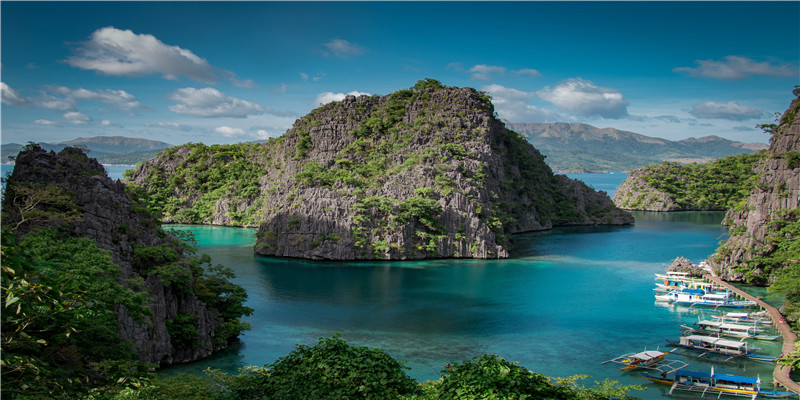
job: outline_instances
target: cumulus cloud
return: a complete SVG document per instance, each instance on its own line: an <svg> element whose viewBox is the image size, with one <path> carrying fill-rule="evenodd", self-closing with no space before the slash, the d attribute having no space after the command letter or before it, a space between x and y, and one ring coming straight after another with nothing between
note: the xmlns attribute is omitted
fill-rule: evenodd
<svg viewBox="0 0 800 400"><path fill-rule="evenodd" d="M346 40L336 38L322 45L329 50L335 57L342 58L346 58L350 56L358 56L364 54L364 48L356 44L350 42Z"/></svg>
<svg viewBox="0 0 800 400"><path fill-rule="evenodd" d="M738 121L759 118L763 116L763 112L753 107L745 106L741 105L734 101L723 103L719 103L707 101L693 106L689 113L698 118L707 119L724 119Z"/></svg>
<svg viewBox="0 0 800 400"><path fill-rule="evenodd" d="M235 128L227 126L222 126L214 129L215 132L220 134L225 137L232 138L243 136L246 132L240 128Z"/></svg>
<svg viewBox="0 0 800 400"><path fill-rule="evenodd" d="M4 82L0 82L0 98L3 104L7 105L12 106L24 107L30 105L31 100L10 87Z"/></svg>
<svg viewBox="0 0 800 400"><path fill-rule="evenodd" d="M529 69L525 68L527 69L522 69L514 71L514 75L515 74L519 76L528 76L536 78L536 77L540 77L543 75L537 70L533 69Z"/></svg>
<svg viewBox="0 0 800 400"><path fill-rule="evenodd" d="M505 119L514 122L544 122L559 119L558 114L529 104L527 103L537 94L534 92L527 92L512 88L505 87L497 84L493 84L480 88L492 96L492 101L499 115Z"/></svg>
<svg viewBox="0 0 800 400"><path fill-rule="evenodd" d="M112 105L122 110L128 111L139 108L144 108L143 104L139 102L137 98L124 90L115 90L111 89L103 90L88 90L83 88L73 89L65 87L56 87L52 89L55 93L63 95L65 100L76 99L101 102L107 104Z"/></svg>
<svg viewBox="0 0 800 400"><path fill-rule="evenodd" d="M611 119L619 119L629 115L627 110L628 102L619 91L609 88L599 87L592 82L578 78L571 78L553 87L546 87L538 92L539 97L554 104L559 109L587 117L596 116Z"/></svg>
<svg viewBox="0 0 800 400"><path fill-rule="evenodd" d="M208 87L200 89L188 87L176 90L167 97L177 103L168 107L169 110L176 113L198 117L221 117L244 118L250 115L257 115L262 114L266 111L260 105L248 101L235 98L226 95L216 89Z"/></svg>
<svg viewBox="0 0 800 400"><path fill-rule="evenodd" d="M673 72L685 74L692 77L699 77L720 79L727 80L742 80L754 75L788 77L797 76L800 72L798 65L784 64L774 64L767 61L759 62L748 57L734 56L730 55L723 58L723 60L695 60L696 67L682 67L674 68Z"/></svg>
<svg viewBox="0 0 800 400"><path fill-rule="evenodd" d="M62 116L67 122L72 124L79 125L83 125L88 124L91 118L85 114L78 112L73 111L63 114Z"/></svg>
<svg viewBox="0 0 800 400"><path fill-rule="evenodd" d="M23 95L2 82L2 96L4 104L15 106L44 108L53 110L68 111L74 111L77 106L77 100L95 101L110 105L119 110L130 112L136 109L146 108L135 96L123 90L104 89L98 90L90 90L82 88L72 89L62 86L47 86L43 89L38 97L30 97Z"/></svg>
<svg viewBox="0 0 800 400"><path fill-rule="evenodd" d="M502 75L506 73L506 68L501 66L491 66L483 64L479 64L481 65L476 65L469 69L471 76L470 76L472 80L489 81L493 79L495 75Z"/></svg>
<svg viewBox="0 0 800 400"><path fill-rule="evenodd" d="M314 106L318 106L323 105L329 103L333 101L342 101L345 97L350 95L354 96L369 95L369 93L360 92L356 91L352 91L347 93L343 93L325 92L318 94L314 101Z"/></svg>
<svg viewBox="0 0 800 400"><path fill-rule="evenodd" d="M185 76L191 79L207 83L212 83L216 81L214 69L205 59L198 56L189 50L176 46L166 44L150 34L137 34L129 30L123 30L112 27L104 27L93 32L88 41L82 43L76 51L76 55L70 57L65 61L71 66L87 70L93 70L107 75L134 76L141 76L153 74L160 74L166 79L175 80L180 76Z"/></svg>

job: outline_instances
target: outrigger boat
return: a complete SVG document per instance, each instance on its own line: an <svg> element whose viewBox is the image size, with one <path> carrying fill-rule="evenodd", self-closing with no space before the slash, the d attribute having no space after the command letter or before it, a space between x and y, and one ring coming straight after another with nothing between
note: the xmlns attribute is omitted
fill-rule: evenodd
<svg viewBox="0 0 800 400"><path fill-rule="evenodd" d="M696 306L725 307L733 307L742 308L756 305L756 301L751 301L731 300L729 292L717 293L707 293L703 290L699 289L685 289L678 291L673 291L665 295L655 295L656 301L665 301L672 302L676 304Z"/></svg>
<svg viewBox="0 0 800 400"><path fill-rule="evenodd" d="M716 373L713 365L710 373L682 370L674 370L674 377L668 379L666 371L659 376L643 372L643 378L657 383L671 385L668 395L673 395L675 391L685 391L697 393L702 397L708 394L718 398L725 395L748 397L753 399L762 398L798 398L798 393L761 389L761 379L743 376Z"/></svg>
<svg viewBox="0 0 800 400"><path fill-rule="evenodd" d="M763 333L764 329L755 325L746 325L729 323L717 321L701 320L692 326L682 325L690 334L708 334L720 336L734 337L742 339L773 340L780 338L780 335L768 335Z"/></svg>
<svg viewBox="0 0 800 400"><path fill-rule="evenodd" d="M751 346L746 342L725 339L714 337L697 335L681 336L678 341L667 339L669 344L703 352L699 357L703 357L707 354L715 354L728 357L721 361L726 361L738 357L743 357L761 361L774 361L778 358L760 354L756 354L756 351L762 349Z"/></svg>
<svg viewBox="0 0 800 400"><path fill-rule="evenodd" d="M760 311L762 312L746 313L729 312L723 315L713 315L712 318L720 320L740 323L764 325L772 325L773 323L766 311Z"/></svg>
<svg viewBox="0 0 800 400"><path fill-rule="evenodd" d="M664 274L655 274L655 280L680 280L686 282L705 282L704 278L691 277L688 272L683 272L669 271Z"/></svg>
<svg viewBox="0 0 800 400"><path fill-rule="evenodd" d="M621 370L648 369L655 369L657 365L658 367L671 366L675 369L682 368L689 365L681 361L673 360L666 360L665 357L669 352L663 352L656 350L646 350L646 349L641 352L624 354L613 359L602 362L601 364L605 364L611 362L622 365ZM679 364L681 366L674 367ZM671 352L677 349L673 349Z"/></svg>

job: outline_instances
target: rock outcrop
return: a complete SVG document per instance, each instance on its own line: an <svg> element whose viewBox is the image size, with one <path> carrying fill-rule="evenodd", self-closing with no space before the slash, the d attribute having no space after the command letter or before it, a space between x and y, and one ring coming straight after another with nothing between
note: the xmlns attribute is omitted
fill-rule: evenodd
<svg viewBox="0 0 800 400"><path fill-rule="evenodd" d="M136 169L131 182L152 193L156 191L179 198L183 210L166 212L171 221L209 223L226 221L219 214L234 208L233 216L256 215L248 220L260 223L255 251L263 255L336 260L377 259L393 260L454 257L483 258L507 258L512 233L548 229L556 225L632 224L632 215L615 208L607 195L563 176L554 175L539 152L495 117L489 96L470 88L445 87L433 80L425 80L411 88L383 96L348 96L343 101L329 103L300 118L285 135L258 148L236 148L263 172L255 192L245 188L232 175L229 186L213 200L206 218L184 219L180 216L199 215L204 193L185 184L159 189L154 173L168 177L180 168L193 168L192 160L202 156L176 147ZM202 159L235 159L208 148L201 151L216 154ZM220 164L220 176L227 176L227 166Z"/></svg>
<svg viewBox="0 0 800 400"><path fill-rule="evenodd" d="M65 228L75 236L93 239L100 249L108 250L112 260L120 269L120 282L126 285L133 281L140 282L135 290L143 290L150 293L152 300L149 306L152 314L141 321L131 317L123 306L118 308L118 331L120 336L133 342L142 362L160 364L182 363L200 359L227 345L227 338L220 338L224 320L190 290L182 290L148 269L141 260L146 249L173 251L178 258L171 266L174 274L192 279L193 273L189 266L182 264L182 245L159 227L159 221L146 210L144 206L131 198L120 181L112 181L98 162L86 156L80 149L68 147L57 153L33 145L18 154L14 170L7 183L4 206L6 218L3 226L17 226L19 235L49 222L40 220L20 223L24 218L11 203L15 197L19 199L24 187L33 188L56 187L58 192L68 194L70 204L74 205L74 218L69 218ZM179 314L194 317L197 333L193 346L182 348L174 347L167 327ZM47 205L43 201L39 206L46 212Z"/></svg>
<svg viewBox="0 0 800 400"><path fill-rule="evenodd" d="M776 247L768 239L772 227L786 219L790 220L796 217L796 211L800 202L800 121L797 117L800 110L800 98L795 98L782 117L778 126L774 129L767 155L756 168L758 179L753 190L744 204L728 211L725 221L730 227L731 236L725 244L721 246L710 260L709 264L723 279L734 281L747 279L765 283L773 279L775 271L769 273L761 270L751 262L754 258L771 253Z"/></svg>
<svg viewBox="0 0 800 400"><path fill-rule="evenodd" d="M650 185L645 178L646 173L644 169L637 169L629 173L627 177L616 190L613 202L617 207L629 210L652 211L674 211L680 209L671 196L663 191Z"/></svg>

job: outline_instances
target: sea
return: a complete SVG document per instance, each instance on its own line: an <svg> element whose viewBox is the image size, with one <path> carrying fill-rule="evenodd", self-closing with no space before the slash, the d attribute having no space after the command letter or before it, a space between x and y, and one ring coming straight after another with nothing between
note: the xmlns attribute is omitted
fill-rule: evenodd
<svg viewBox="0 0 800 400"><path fill-rule="evenodd" d="M351 345L379 348L406 364L408 374L417 381L437 380L445 366L492 352L533 371L550 377L589 376L579 382L587 387L608 379L623 384L643 385L644 390L629 393L643 399L661 399L670 387L643 380L641 371L623 372L617 364L603 362L623 354L647 350L669 351L666 340L680 337L683 324L690 325L719 311L666 305L654 300L654 274L663 272L676 257L686 257L697 264L713 253L727 234L721 223L724 212L633 212L636 223L629 226L561 227L546 231L514 235L511 257L503 260L460 260L448 259L401 262L320 262L259 256L254 253L255 229L191 225L168 225L164 228L193 232L199 253L210 254L213 263L225 264L236 272L235 282L246 288L253 314L245 319L253 327L235 344L213 356L197 362L159 369L164 375L201 374L208 368L235 374L242 367L268 365L289 354L298 345L312 345L337 333ZM739 359L716 363L686 349L677 349L666 357L688 363L687 369L708 372L713 365L718 372L760 377L770 383L773 364ZM626 176L623 172L600 174L567 174L611 195ZM779 355L781 342L757 342L766 354ZM113 176L130 167L106 167Z"/></svg>

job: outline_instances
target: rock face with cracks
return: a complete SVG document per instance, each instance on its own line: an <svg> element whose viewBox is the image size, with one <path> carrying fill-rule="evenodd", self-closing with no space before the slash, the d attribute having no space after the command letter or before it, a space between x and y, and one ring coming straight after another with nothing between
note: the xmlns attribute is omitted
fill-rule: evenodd
<svg viewBox="0 0 800 400"><path fill-rule="evenodd" d="M222 326L226 322L191 290L183 290L149 270L140 262L137 249L161 249L174 252L177 258L173 266L179 275L187 276L190 287L193 274L189 266L183 265L183 249L181 244L159 227L159 221L127 193L123 183L109 179L103 167L95 159L87 157L80 149L68 147L58 153L45 151L37 145L23 151L17 156L14 171L7 183L4 206L6 219L3 226L15 226L20 234L48 223L33 220L20 223L24 218L14 204L25 188L55 187L58 192L66 194L75 209L75 217L61 228L78 237L86 237L94 240L100 249L108 251L112 260L120 269L120 283L137 282L137 290L149 291L151 315L138 320L130 315L124 307L118 306L117 328L121 337L131 341L143 362L166 365L193 361L206 357L228 345ZM168 325L180 314L194 319L197 333L191 346L176 347L171 339Z"/></svg>
<svg viewBox="0 0 800 400"><path fill-rule="evenodd" d="M188 185L158 186L153 175L169 176L180 168L187 169L194 159L212 160L198 156L196 148L176 147L138 167L131 181L150 192L159 192L181 204L166 213L169 221L233 225L234 216L249 222L239 224L259 227L255 252L273 256L331 260L455 258L507 258L513 233L547 229L560 225L630 224L634 221L630 214L616 208L604 192L596 192L581 182L551 172L542 155L520 135L510 130L496 117L489 96L470 88L445 87L433 80L425 80L411 88L382 96L352 96L325 105L297 120L284 136L243 152L261 172L256 191L245 191L233 176L229 190L222 190L203 218L196 205L204 200L204 192ZM209 147L201 151L219 154ZM196 210L195 215L181 210Z"/></svg>
<svg viewBox="0 0 800 400"><path fill-rule="evenodd" d="M797 209L800 204L800 117L800 97L796 97L782 117L779 124L774 129L767 155L755 168L758 178L755 187L743 205L732 209L727 212L725 220L730 227L731 236L710 259L711 267L725 280L744 280L747 273L751 279L769 281L777 271L762 271L750 261L757 257L770 254L775 248L775 243L770 240L771 226L777 226L797 218Z"/></svg>

